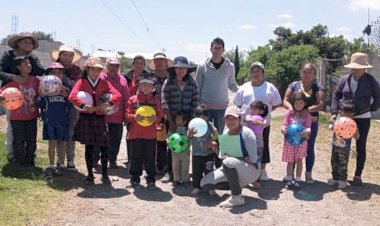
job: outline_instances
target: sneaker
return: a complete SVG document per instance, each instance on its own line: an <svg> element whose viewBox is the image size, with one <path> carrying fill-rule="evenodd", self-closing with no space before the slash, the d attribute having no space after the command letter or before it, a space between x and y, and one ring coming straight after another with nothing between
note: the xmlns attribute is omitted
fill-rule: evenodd
<svg viewBox="0 0 380 226"><path fill-rule="evenodd" d="M245 204L245 201L242 195L232 195L226 200L219 204L221 205L218 206L225 208L232 208L237 206L241 206Z"/></svg>
<svg viewBox="0 0 380 226"><path fill-rule="evenodd" d="M362 186L362 180L360 176L355 176L353 179L353 185L356 186Z"/></svg>
<svg viewBox="0 0 380 226"><path fill-rule="evenodd" d="M328 186L335 186L339 184L340 183L336 180L332 178L327 180L329 181L327 182Z"/></svg>
<svg viewBox="0 0 380 226"><path fill-rule="evenodd" d="M95 184L94 181L94 176L87 176L85 180L85 184L91 186Z"/></svg>
<svg viewBox="0 0 380 226"><path fill-rule="evenodd" d="M111 184L111 180L109 179L108 175L103 175L101 179L102 183L105 184L110 185Z"/></svg>
<svg viewBox="0 0 380 226"><path fill-rule="evenodd" d="M268 181L269 179L268 175L266 170L262 170L261 173L260 180L263 181Z"/></svg>
<svg viewBox="0 0 380 226"><path fill-rule="evenodd" d="M171 175L167 172L161 180L162 183L169 183L171 181L170 176Z"/></svg>
<svg viewBox="0 0 380 226"><path fill-rule="evenodd" d="M158 190L158 187L154 184L156 183L150 182L152 183L148 183L146 188L149 190Z"/></svg>
<svg viewBox="0 0 380 226"><path fill-rule="evenodd" d="M314 181L312 177L312 173L310 172L305 172L305 180L306 184L314 184Z"/></svg>
<svg viewBox="0 0 380 226"><path fill-rule="evenodd" d="M261 185L259 181L256 181L252 183L252 187L255 189L257 189L261 188Z"/></svg>
<svg viewBox="0 0 380 226"><path fill-rule="evenodd" d="M77 169L76 168L73 160L71 160L67 162L67 170L70 171L77 171Z"/></svg>
<svg viewBox="0 0 380 226"><path fill-rule="evenodd" d="M55 172L55 168L54 165L52 165L48 166L45 170L46 174L51 175Z"/></svg>
<svg viewBox="0 0 380 226"><path fill-rule="evenodd" d="M339 181L338 184L338 188L341 189L345 189L347 186L347 182L345 181Z"/></svg>
<svg viewBox="0 0 380 226"><path fill-rule="evenodd" d="M54 173L55 172L56 175L63 175L64 169L65 169L64 164L57 164L57 168L56 166Z"/></svg>
<svg viewBox="0 0 380 226"><path fill-rule="evenodd" d="M201 192L201 189L197 188L194 188L191 192L192 195L196 195ZM211 190L210 189L210 191L211 191Z"/></svg>
<svg viewBox="0 0 380 226"><path fill-rule="evenodd" d="M293 181L287 181L285 185L285 187L289 189L290 188L293 186Z"/></svg>
<svg viewBox="0 0 380 226"><path fill-rule="evenodd" d="M140 184L140 182L134 181L130 181L129 184L126 185L126 188L134 188Z"/></svg>
<svg viewBox="0 0 380 226"><path fill-rule="evenodd" d="M216 194L215 190L212 189L208 191L209 195L211 196L216 195Z"/></svg>
<svg viewBox="0 0 380 226"><path fill-rule="evenodd" d="M296 189L300 189L301 187L300 181L294 181L294 186Z"/></svg>

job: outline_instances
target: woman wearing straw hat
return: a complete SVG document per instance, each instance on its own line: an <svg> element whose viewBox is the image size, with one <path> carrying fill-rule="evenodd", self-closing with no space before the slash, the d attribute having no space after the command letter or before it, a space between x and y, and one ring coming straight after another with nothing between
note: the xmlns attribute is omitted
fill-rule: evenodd
<svg viewBox="0 0 380 226"><path fill-rule="evenodd" d="M366 54L357 52L352 55L350 64L344 66L351 69L351 73L340 78L340 79L335 89L332 99L332 105L331 109L332 113L332 119L336 117L341 101L348 99L352 100L355 106L355 113L354 120L356 121L358 128L360 137L356 140L357 158L355 174L353 180L353 184L358 186L362 185L362 172L364 167L366 156L366 147L367 137L370 126L371 112L380 108L380 86L378 81L370 74L365 71L365 70L373 67L368 63Z"/></svg>
<svg viewBox="0 0 380 226"><path fill-rule="evenodd" d="M8 44L12 49L3 53L0 62L0 83L2 87L7 83L13 81L20 83L24 83L24 78L21 76L17 76L18 71L16 63L14 60L15 57L22 56L28 56L29 61L32 67L30 75L35 76L42 76L45 71L38 58L38 57L31 52L39 46L38 41L31 33L27 32L22 32L8 39ZM6 140L7 148L7 157L10 162L13 158L13 152L12 143L13 141L12 130L8 119L7 135L6 133L7 141ZM6 111L8 117L9 115L9 111ZM0 103L0 113L2 106ZM9 119L9 117L6 118Z"/></svg>
<svg viewBox="0 0 380 226"><path fill-rule="evenodd" d="M51 51L51 56L54 61L59 62L64 66L65 72L69 79L73 80L75 83L80 77L81 72L80 67L75 64L77 62L81 59L81 54L76 51L70 46L64 44L59 47L59 49ZM69 111L69 138L66 144L67 169L71 171L76 171L74 162L75 152L75 141L71 140L74 132L74 127L79 117L79 113L77 109L72 106Z"/></svg>

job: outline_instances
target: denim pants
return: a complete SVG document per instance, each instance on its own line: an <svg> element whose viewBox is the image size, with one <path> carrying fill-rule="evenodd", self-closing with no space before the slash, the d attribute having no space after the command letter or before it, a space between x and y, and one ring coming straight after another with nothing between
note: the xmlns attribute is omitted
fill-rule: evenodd
<svg viewBox="0 0 380 226"><path fill-rule="evenodd" d="M318 133L318 120L314 122L312 122L311 127L311 132L310 137L308 140L307 152L306 161L306 172L312 172L313 167L315 160L315 150L314 150L316 138Z"/></svg>

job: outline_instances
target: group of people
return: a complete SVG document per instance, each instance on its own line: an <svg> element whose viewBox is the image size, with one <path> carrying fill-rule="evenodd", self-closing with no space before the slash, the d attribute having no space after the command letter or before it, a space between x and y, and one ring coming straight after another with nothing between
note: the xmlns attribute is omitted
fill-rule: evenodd
<svg viewBox="0 0 380 226"><path fill-rule="evenodd" d="M325 89L314 80L316 70L312 63L303 64L300 70L300 80L290 84L282 100L277 88L265 79L265 66L260 62L254 62L249 69L249 81L239 87L235 80L235 71L233 63L223 56L225 48L223 39L215 38L210 45L211 57L197 67L190 65L186 57L178 56L172 61L162 52L156 52L147 67L145 58L139 55L134 57L131 71L124 75L120 74L120 61L116 58L107 58L105 66L100 58L91 57L80 67L75 64L81 58L80 54L68 45L63 45L51 54L54 61L46 71L32 51L38 47L38 41L29 33L21 33L11 38L8 43L12 50L5 52L0 60L0 78L2 85L0 92L0 101L4 100L2 93L7 87L15 87L21 90L25 98L21 108L14 110L6 110L8 122L7 139L7 159L23 169L33 167L36 154L37 118L41 116L43 123L43 139L49 141L49 157L50 165L47 170L58 174L63 172L66 158L68 170L76 170L74 162L76 140L85 145L85 157L87 169L86 185L94 185L93 168L101 163L102 183L111 184L107 170L118 167L117 161L124 124L127 130L127 165L131 176L128 188L139 186L143 168L146 172L147 190L157 190L156 179L157 171L163 174L161 181L165 183L172 182L174 187L190 184L190 159L192 159L192 195L206 190L210 195L215 194L215 189L226 188L231 190L231 196L220 205L226 207L243 206L242 188L250 183L256 188L260 187L260 181L270 180L265 166L270 162L269 138L271 127L271 112L282 104L287 109L281 130L285 136L289 124L297 121L305 127L300 136L305 140L299 145L290 144L284 139L282 160L288 164L284 180L287 187L300 188L303 161L306 157L305 183L314 184L312 173L315 156L314 146L318 131L319 113L325 106ZM355 185L362 185L361 176L365 161L367 136L370 125L371 111L376 111L380 106L380 89L378 81L364 70L369 67L366 54L354 53L347 67L353 69L350 74L342 77L336 87L332 101L332 121L340 117L353 117L357 125L357 166L354 179ZM333 178L329 181L329 185L347 186L347 162L351 142L347 141L344 148L340 142L333 142L332 167ZM62 90L56 96L46 96L41 92L39 76L55 75L62 81ZM234 148L239 149L241 156L232 156L221 154L222 144L217 137L223 133L228 136L238 136L240 141ZM169 150L167 140L173 133L187 137L189 144L185 150L179 153ZM207 122L207 133L197 137L197 129L188 125L193 118L201 118ZM140 114L139 109L145 106L154 109L154 114L146 116ZM80 95L86 91L92 98L93 104L85 103ZM229 106L228 90L236 93L232 106Z"/></svg>

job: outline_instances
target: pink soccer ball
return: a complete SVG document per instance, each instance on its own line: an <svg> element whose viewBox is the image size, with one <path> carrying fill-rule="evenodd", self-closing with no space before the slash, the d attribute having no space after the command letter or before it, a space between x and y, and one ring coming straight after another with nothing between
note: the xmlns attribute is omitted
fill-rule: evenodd
<svg viewBox="0 0 380 226"><path fill-rule="evenodd" d="M61 93L62 87L62 82L57 76L53 75L47 75L43 77L40 82L40 91L42 96L53 96L58 95Z"/></svg>

